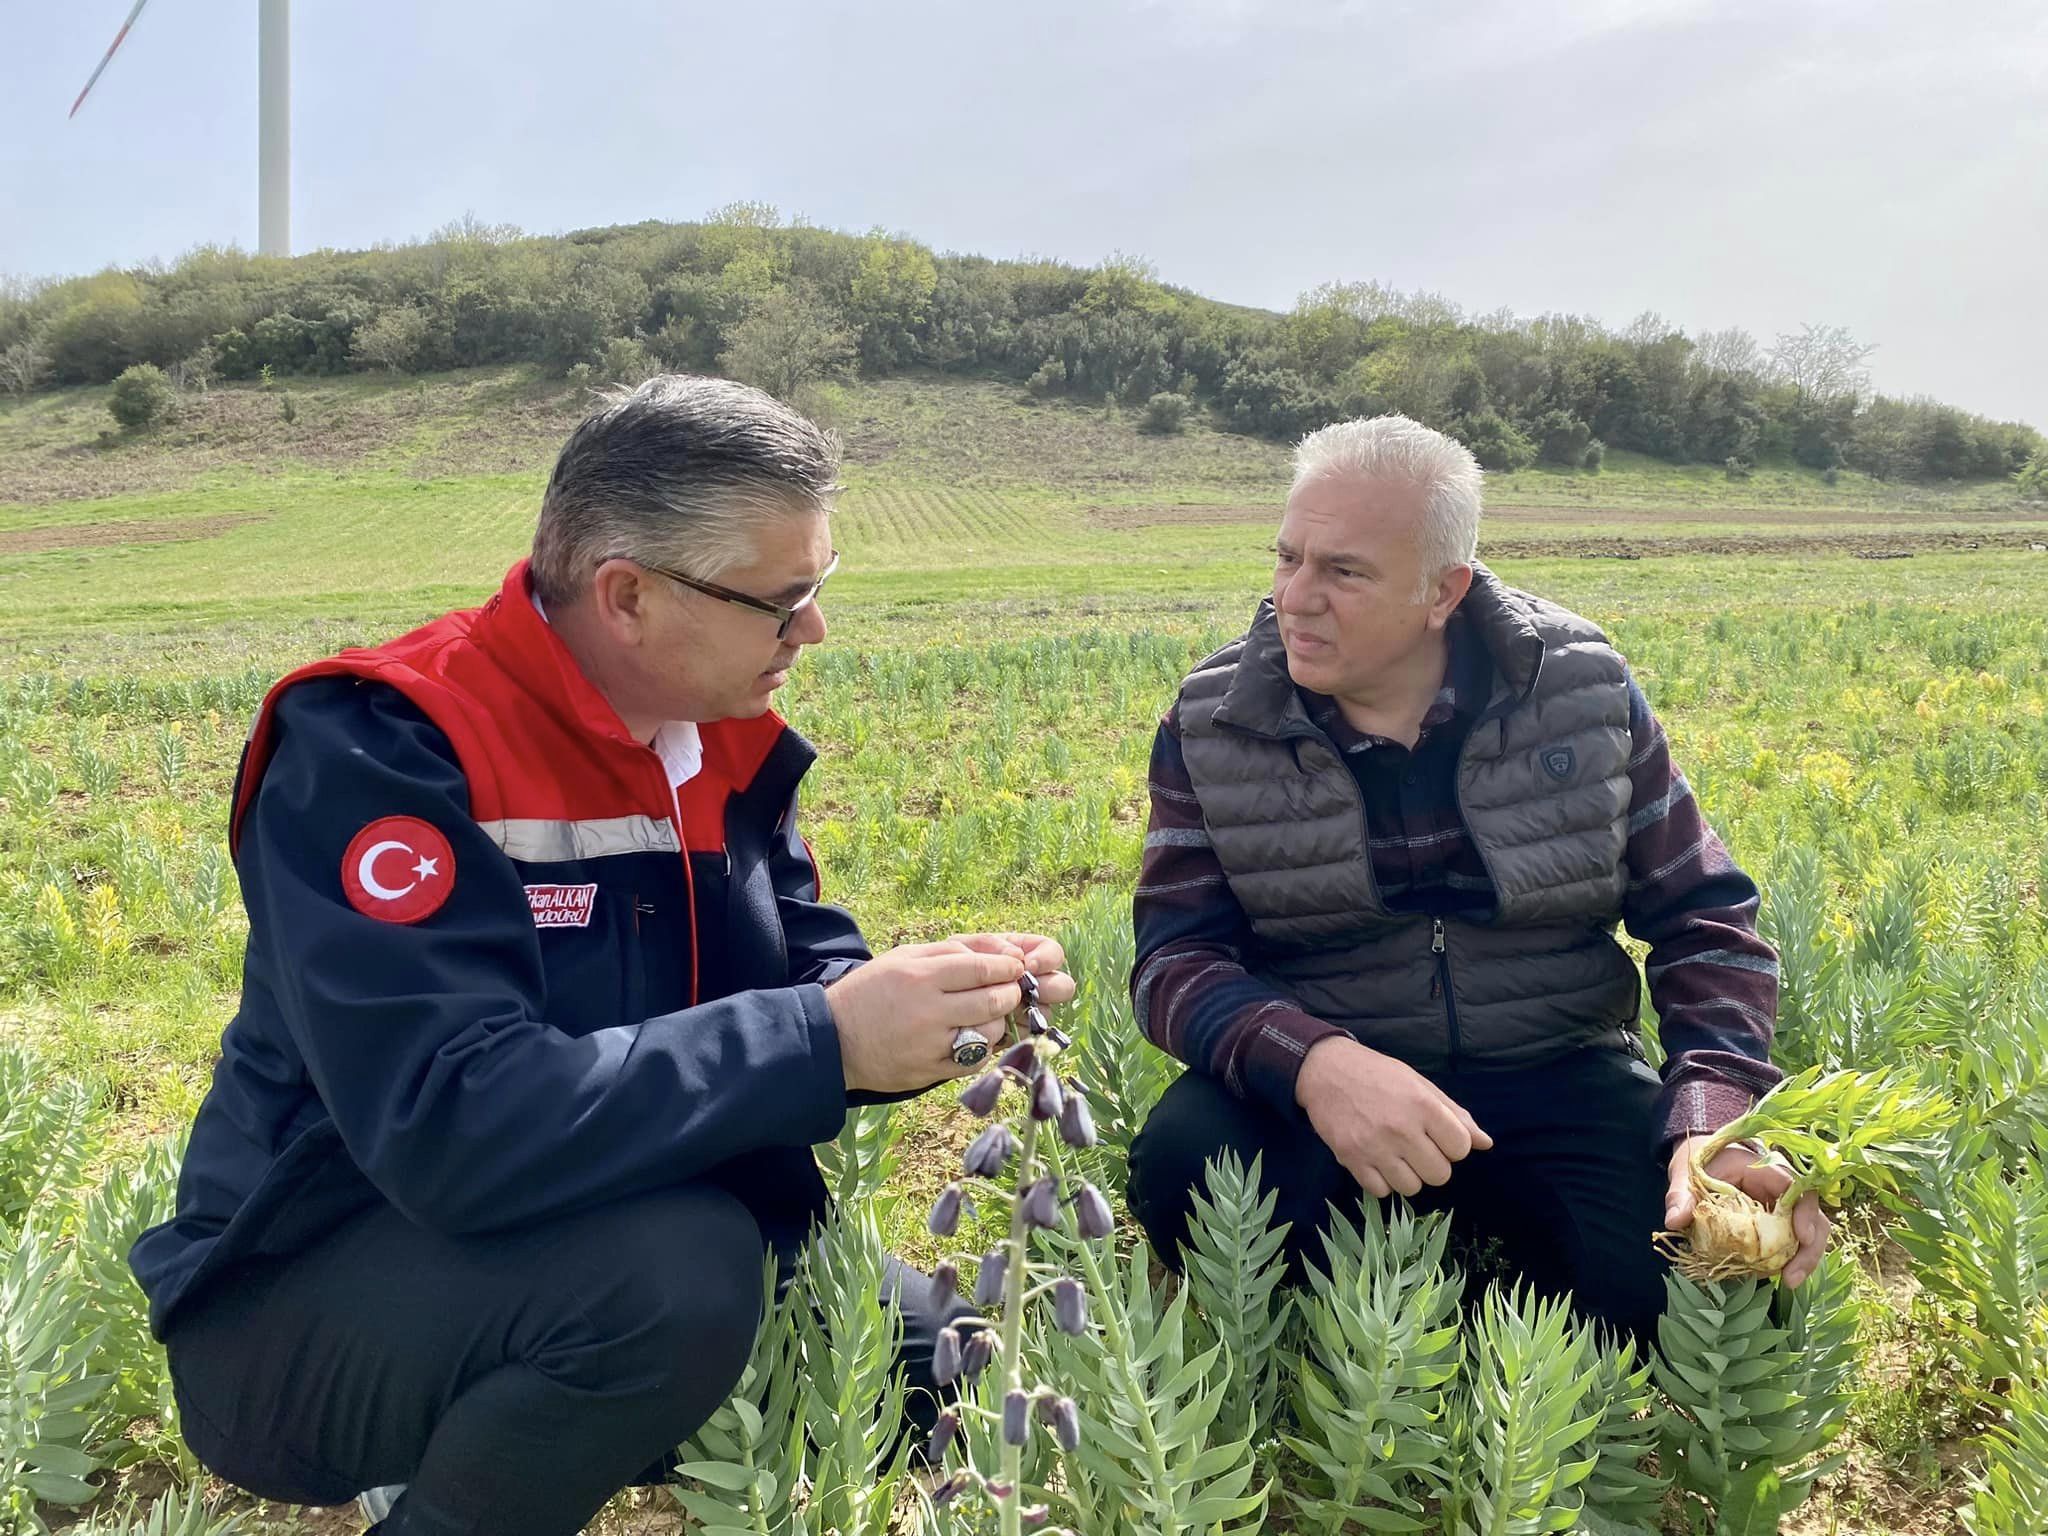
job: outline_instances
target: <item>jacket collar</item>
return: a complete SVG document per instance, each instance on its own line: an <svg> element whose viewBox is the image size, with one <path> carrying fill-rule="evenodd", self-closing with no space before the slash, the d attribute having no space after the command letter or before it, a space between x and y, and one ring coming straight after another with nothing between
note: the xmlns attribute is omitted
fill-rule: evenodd
<svg viewBox="0 0 2048 1536"><path fill-rule="evenodd" d="M1535 689L1546 648L1529 597L1505 584L1483 564L1475 564L1473 585L1459 608L1472 622L1494 662L1497 678L1516 699L1525 698Z"/></svg>
<svg viewBox="0 0 2048 1536"><path fill-rule="evenodd" d="M1280 738L1314 732L1314 725L1290 675L1272 600L1266 597L1259 604L1223 700L1216 712L1216 721L1259 735ZM1535 687L1545 648L1527 597L1509 587L1482 564L1475 564L1472 585L1459 609L1494 661L1495 685L1489 713L1524 699Z"/></svg>
<svg viewBox="0 0 2048 1536"><path fill-rule="evenodd" d="M520 560L509 569L498 592L477 612L470 638L543 710L559 721L620 744L642 747L609 703L583 673L564 642L533 605L529 560Z"/></svg>
<svg viewBox="0 0 2048 1536"><path fill-rule="evenodd" d="M566 645L533 604L530 562L522 558L509 569L499 591L476 612L469 638L541 709L560 722L630 750L653 751L634 736L605 697L585 675ZM770 795L791 791L816 753L772 710L755 719L707 722L700 727L707 768L717 772L737 789L755 787Z"/></svg>

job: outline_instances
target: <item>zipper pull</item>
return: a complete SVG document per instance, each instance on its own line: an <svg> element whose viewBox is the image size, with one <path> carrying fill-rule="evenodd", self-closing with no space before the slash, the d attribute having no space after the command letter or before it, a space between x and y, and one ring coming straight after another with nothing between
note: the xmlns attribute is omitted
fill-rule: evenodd
<svg viewBox="0 0 2048 1536"><path fill-rule="evenodd" d="M1439 916L1433 920L1432 953L1438 955L1443 955L1446 951L1445 927L1442 920Z"/></svg>

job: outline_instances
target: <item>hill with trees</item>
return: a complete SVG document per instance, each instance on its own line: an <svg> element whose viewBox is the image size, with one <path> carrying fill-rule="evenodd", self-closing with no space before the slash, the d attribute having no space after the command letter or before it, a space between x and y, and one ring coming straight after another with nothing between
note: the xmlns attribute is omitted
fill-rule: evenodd
<svg viewBox="0 0 2048 1536"><path fill-rule="evenodd" d="M794 398L818 381L925 370L1013 381L1036 395L1112 401L1138 409L1149 430L1170 433L1203 410L1222 429L1283 441L1338 418L1397 410L1453 433L1496 471L1542 463L1596 470L1608 448L1745 475L1760 462L1853 469L1893 482L2020 478L2023 491L2048 489L2048 446L2031 426L1989 420L1929 399L1874 396L1864 364L1871 350L1840 329L1810 326L1765 344L1739 329L1690 336L1647 313L1617 332L1582 316L1471 315L1445 298L1362 282L1323 285L1283 314L1223 304L1161 283L1145 261L1116 255L1097 267L943 254L879 230L862 237L784 221L765 205L734 204L696 223L647 223L542 237L466 219L404 246L276 259L205 247L173 263L0 288L0 391L118 381L121 425L141 429L214 381L382 371L404 374L523 362L572 378L633 379L663 368L725 372Z"/></svg>

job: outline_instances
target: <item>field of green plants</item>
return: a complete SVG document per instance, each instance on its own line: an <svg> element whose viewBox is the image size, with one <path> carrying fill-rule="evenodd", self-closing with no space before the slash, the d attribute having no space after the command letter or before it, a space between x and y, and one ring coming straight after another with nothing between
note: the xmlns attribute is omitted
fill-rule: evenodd
<svg viewBox="0 0 2048 1536"><path fill-rule="evenodd" d="M876 1275L885 1247L975 1278L982 1254L1020 1251L1003 1179L971 1179L979 1212L940 1238L926 1218L982 1124L946 1094L856 1119L826 1157L842 1216L758 1341L751 1381L689 1447L677 1489L621 1497L600 1529L870 1535L1013 1530L967 1473L1017 1480L1013 1501L1080 1533L1346 1532L1929 1533L2035 1536L2048 1529L2048 566L2026 511L1972 505L1941 526L2013 534L2006 543L1877 562L1837 553L1670 552L1627 561L1575 557L1570 539L1768 523L1769 507L1671 506L1548 527L1558 551L1498 560L1503 574L1600 619L1631 658L1710 817L1767 890L1766 924L1785 961L1779 1060L1789 1071L1874 1071L1938 1131L1889 1198L1850 1196L1836 1256L1801 1292L1676 1282L1659 1349L1638 1359L1448 1249L1442 1226L1397 1214L1338 1231L1308 1287L1277 1286L1276 1241L1247 1170L1218 1168L1186 1284L1165 1281L1122 1216L1124 1148L1171 1071L1135 1032L1123 986L1152 727L1187 664L1240 627L1266 577L1252 506L1278 504L1278 461L1223 440L1115 480L1120 427L1095 413L1045 427L1095 455L1035 469L1034 447L943 484L912 397L851 401L849 480L827 642L798 668L784 707L823 752L806 794L825 883L881 944L982 925L1061 931L1084 990L1060 1021L1077 1041L1055 1070L1084 1089L1098 1139L1085 1147L1038 1139L1029 1174L1104 1191L1119 1227L1093 1241L1064 1226L1033 1238L1032 1300L1003 1319L1015 1350L979 1378L943 1472L902 1461ZM536 471L516 465L434 479L372 459L352 467L293 460L246 477L160 466L124 497L0 500L0 1531L353 1531L351 1514L265 1510L202 1478L181 1450L161 1360L124 1267L126 1242L167 1208L179 1147L236 993L242 920L223 841L226 791L248 715L270 679L296 661L483 596L529 530ZM1015 1378L1049 1387L1017 1445L1003 1420ZM1056 1327L1060 1278L1086 1290L1082 1331ZM67 541L57 531L127 522L151 536ZM1844 1145L1884 1143L1883 1117L1831 1128ZM898 449L862 460L862 415ZM1862 537L1869 506L1822 507ZM1052 1408L1076 1403L1077 1438Z"/></svg>

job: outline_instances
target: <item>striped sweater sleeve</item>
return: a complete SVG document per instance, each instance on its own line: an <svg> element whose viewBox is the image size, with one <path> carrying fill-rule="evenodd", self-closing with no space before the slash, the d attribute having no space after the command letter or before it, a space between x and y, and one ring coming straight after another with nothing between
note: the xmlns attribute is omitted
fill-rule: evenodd
<svg viewBox="0 0 2048 1536"><path fill-rule="evenodd" d="M1629 877L1623 915L1629 933L1650 946L1646 971L1666 1058L1659 1122L1661 1144L1667 1147L1684 1135L1713 1132L1742 1114L1783 1075L1769 1061L1778 997L1778 955L1757 931L1758 889L1708 825L1682 773L1673 762L1665 733L1638 685L1630 678L1631 806L1626 856Z"/></svg>
<svg viewBox="0 0 2048 1536"><path fill-rule="evenodd" d="M1295 1084L1303 1058L1312 1044L1345 1031L1301 1010L1291 999L1251 976L1243 962L1252 938L1249 922L1231 890L1211 843L1183 758L1176 715L1169 710L1155 737L1149 779L1151 812L1134 906L1135 960L1131 981L1135 1017L1154 1045L1221 1082L1240 1097L1259 1099L1284 1113L1296 1113Z"/></svg>

